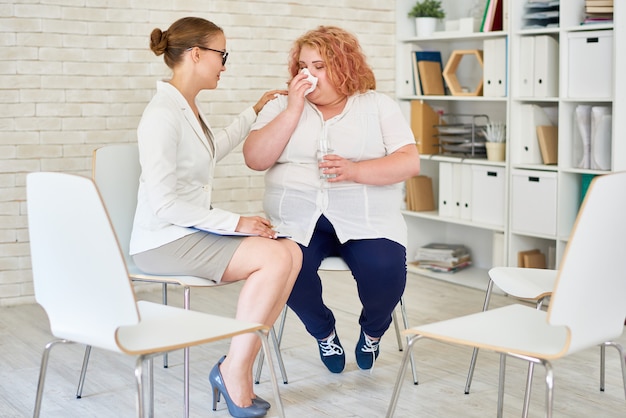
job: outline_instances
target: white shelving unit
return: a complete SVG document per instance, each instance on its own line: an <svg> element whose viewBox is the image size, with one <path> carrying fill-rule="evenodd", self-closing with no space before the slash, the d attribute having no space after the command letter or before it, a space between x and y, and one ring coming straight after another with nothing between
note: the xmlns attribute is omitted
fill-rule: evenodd
<svg viewBox="0 0 626 418"><path fill-rule="evenodd" d="M467 159L437 155L421 155L422 173L432 178L436 204L444 187L441 183L440 174L442 163L458 165L464 174L472 171L467 166L487 170L496 170L504 176L502 223L498 225L473 221L462 216L441 216L439 208L431 212L404 212L409 231L408 260L410 264L418 247L433 242L461 243L470 247L474 266L453 274L436 274L409 266L409 270L432 277L484 290L488 280L487 270L497 264L516 266L519 252L539 248L553 264L557 266L561 259L580 205L582 191L587 177L626 169L626 141L622 138L626 132L626 83L621 76L626 68L625 54L617 54L618 46L626 37L624 24L580 25L584 15L584 0L560 0L560 25L554 28L524 29L523 22L526 0L506 0L505 31L460 34L437 32L429 38L416 38L413 19L407 17L407 11L414 5L414 0L397 0L396 97L409 121L411 100L424 100L434 108L450 113L486 114L493 120L506 122L507 128L507 149L505 162L496 163L483 159ZM507 46L507 97L461 96L415 96L406 80L413 76L409 51L421 49L441 51L444 65L453 50L482 49L484 40L505 38ZM612 36L612 48L606 62L610 63L612 79L603 81L610 84L610 94L602 97L577 97L569 93L571 70L568 63L577 50L576 39L597 34ZM611 166L608 170L595 170L575 167L573 155L576 151L575 109L579 104L610 107L612 115ZM558 127L558 164L546 165L522 157L528 126L523 114L528 105L553 108L555 123ZM523 86L524 65L528 65L528 56L524 56L526 38L547 37L556 42L556 58L549 54L558 64L556 91L548 95L528 95ZM443 0L448 19L467 17L472 3L464 0ZM616 0L614 6L614 22L626 22L626 5ZM540 193L530 193L526 198L525 181L533 181L532 185L540 184ZM464 79L460 67L457 73L460 83L475 83L476 73ZM555 228L540 229L543 224L551 225ZM491 198L483 193L478 198ZM540 230L532 231L536 225Z"/></svg>

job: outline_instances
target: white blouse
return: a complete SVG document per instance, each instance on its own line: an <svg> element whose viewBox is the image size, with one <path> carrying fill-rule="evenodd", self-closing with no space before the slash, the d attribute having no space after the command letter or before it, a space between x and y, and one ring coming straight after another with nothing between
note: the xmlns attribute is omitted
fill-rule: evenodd
<svg viewBox="0 0 626 418"><path fill-rule="evenodd" d="M316 223L321 214L325 215L333 225L341 243L354 239L386 238L406 246L407 236L406 225L401 214L402 183L380 186L350 182L330 183L321 179L316 156L320 138L327 138L334 153L354 162L379 158L392 153L404 146L415 143L411 129L396 102L386 95L373 91L365 93L349 97L342 113L326 121L314 105L307 101L297 127L280 157L265 175L264 210L278 231L292 236L294 240L303 245L309 244ZM287 107L287 96L280 96L265 106L250 130L261 129Z"/></svg>

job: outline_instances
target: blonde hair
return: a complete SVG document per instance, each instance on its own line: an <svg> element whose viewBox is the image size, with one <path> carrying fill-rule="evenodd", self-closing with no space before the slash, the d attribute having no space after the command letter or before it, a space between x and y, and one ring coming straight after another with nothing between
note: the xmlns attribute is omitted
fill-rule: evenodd
<svg viewBox="0 0 626 418"><path fill-rule="evenodd" d="M365 54L363 52L356 36L343 29L333 26L319 26L318 28L307 32L295 41L289 56L289 71L292 78L299 73L299 58L301 50L304 46L313 47L319 52L326 67L328 79L339 92L347 96L372 90L376 88L376 82L374 74L371 68L367 63Z"/></svg>
<svg viewBox="0 0 626 418"><path fill-rule="evenodd" d="M182 60L182 55L188 48L208 43L212 38L218 34L223 34L223 30L215 24L205 19L197 17L185 17L176 21L164 32L157 28L153 29L150 36L150 48L157 56L164 55L165 64L172 69Z"/></svg>

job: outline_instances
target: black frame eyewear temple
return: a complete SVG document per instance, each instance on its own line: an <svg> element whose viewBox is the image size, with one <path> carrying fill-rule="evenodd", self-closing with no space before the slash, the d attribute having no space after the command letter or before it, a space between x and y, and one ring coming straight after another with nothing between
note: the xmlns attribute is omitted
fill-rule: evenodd
<svg viewBox="0 0 626 418"><path fill-rule="evenodd" d="M223 50L224 51L197 45L189 48L186 50L190 50L196 47L203 50L211 51L219 53L222 55L222 67L226 64L229 53L227 51Z"/></svg>

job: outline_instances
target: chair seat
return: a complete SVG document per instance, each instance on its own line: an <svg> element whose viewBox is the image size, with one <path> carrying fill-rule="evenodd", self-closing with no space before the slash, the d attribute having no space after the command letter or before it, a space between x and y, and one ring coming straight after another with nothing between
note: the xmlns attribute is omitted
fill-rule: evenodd
<svg viewBox="0 0 626 418"><path fill-rule="evenodd" d="M236 320L166 305L145 301L138 301L137 304L141 320L139 324L120 327L116 334L116 340L118 345L123 352L132 355L155 353L174 350L224 339L226 334L230 336L267 329L264 325Z"/></svg>
<svg viewBox="0 0 626 418"><path fill-rule="evenodd" d="M431 337L440 341L487 349L499 352L507 352L546 359L554 359L559 358L566 354L567 342L569 335L566 327L558 327L549 325L547 321L547 312L523 305L516 304L413 328L406 330L404 334L421 335L427 338Z"/></svg>
<svg viewBox="0 0 626 418"><path fill-rule="evenodd" d="M202 278L194 276L180 275L162 275L148 274L143 272L133 264L127 262L127 267L129 274L129 276L132 280L159 283L176 284L185 287L204 287L219 286L221 284L209 279Z"/></svg>
<svg viewBox="0 0 626 418"><path fill-rule="evenodd" d="M553 291L557 276L558 270L531 268L507 267L497 267L490 270L490 277L499 288L508 294L521 299L536 301L549 296Z"/></svg>

